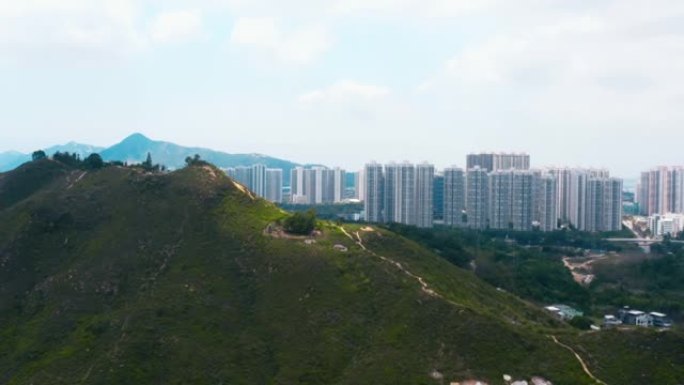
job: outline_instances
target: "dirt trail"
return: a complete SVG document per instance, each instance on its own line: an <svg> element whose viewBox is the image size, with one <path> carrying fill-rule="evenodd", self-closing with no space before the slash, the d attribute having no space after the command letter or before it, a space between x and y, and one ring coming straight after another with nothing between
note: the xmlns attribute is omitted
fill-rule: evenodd
<svg viewBox="0 0 684 385"><path fill-rule="evenodd" d="M360 248L374 256L396 267L404 273L417 281L420 285L423 292L433 297L441 299L457 307L463 307L465 306L446 298L441 294L437 292L428 284L424 278L411 272L400 263L390 258L378 254L373 251L368 249L364 244L359 232L354 232L355 238L341 226L338 226L343 233L360 247Z"/></svg>
<svg viewBox="0 0 684 385"><path fill-rule="evenodd" d="M592 379L598 384L607 385L605 382L597 378L592 374L587 365L578 353L574 349L567 345L560 342L555 336L551 335L550 338L558 345L570 351L576 358L579 362L584 372Z"/></svg>
<svg viewBox="0 0 684 385"><path fill-rule="evenodd" d="M71 182L67 188L67 190L71 189L76 184L82 180L87 174L89 172L85 171L79 175L73 182ZM67 182L70 182L70 177L67 177Z"/></svg>

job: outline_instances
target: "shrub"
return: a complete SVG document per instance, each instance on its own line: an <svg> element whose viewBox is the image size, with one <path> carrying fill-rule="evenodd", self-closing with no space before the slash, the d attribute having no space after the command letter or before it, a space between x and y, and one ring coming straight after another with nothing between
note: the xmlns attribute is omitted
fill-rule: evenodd
<svg viewBox="0 0 684 385"><path fill-rule="evenodd" d="M311 210L305 212L299 212L295 213L291 216L285 219L284 224L284 230L288 233L299 235L309 235L314 230L316 223L316 216L315 211Z"/></svg>

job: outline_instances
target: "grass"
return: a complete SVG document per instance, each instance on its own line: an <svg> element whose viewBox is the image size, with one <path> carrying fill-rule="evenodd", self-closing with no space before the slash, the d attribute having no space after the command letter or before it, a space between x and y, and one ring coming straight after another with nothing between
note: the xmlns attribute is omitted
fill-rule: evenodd
<svg viewBox="0 0 684 385"><path fill-rule="evenodd" d="M436 384L429 374L437 369L447 381L477 378L497 385L505 372L519 378L541 375L560 385L590 383L574 357L547 338L551 332L576 344L585 343L580 334L512 295L499 291L418 244L386 230L363 234L365 242L377 255L360 249L332 223L318 223L324 234L311 246L299 240L279 239L262 234L267 225L288 215L270 204L242 193L222 174L209 166L196 166L168 174L153 174L134 169L111 167L90 173L71 188L55 182L38 189L0 211L0 374L3 383L12 384L143 384L147 383L240 384ZM426 280L444 299L424 294L417 280L376 255L389 257ZM2 189L12 188L12 174L4 174ZM333 251L333 244L346 244L348 252Z"/></svg>

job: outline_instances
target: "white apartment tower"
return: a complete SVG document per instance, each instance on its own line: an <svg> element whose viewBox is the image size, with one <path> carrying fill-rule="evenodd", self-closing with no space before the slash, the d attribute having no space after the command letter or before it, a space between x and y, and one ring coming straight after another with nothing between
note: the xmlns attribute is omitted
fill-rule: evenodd
<svg viewBox="0 0 684 385"><path fill-rule="evenodd" d="M466 202L467 226L476 229L485 229L488 225L488 177L487 170L476 166L467 171L466 178Z"/></svg>
<svg viewBox="0 0 684 385"><path fill-rule="evenodd" d="M265 193L264 198L272 202L277 203L281 203L283 200L282 192L283 186L283 169L269 169L271 168L265 170Z"/></svg>
<svg viewBox="0 0 684 385"><path fill-rule="evenodd" d="M365 217L366 221L377 223L384 221L383 214L384 192L384 177L382 165L374 162L365 165L363 176L364 196L363 194Z"/></svg>
<svg viewBox="0 0 684 385"><path fill-rule="evenodd" d="M642 172L637 192L637 199L641 214L649 216L655 214L684 213L684 166L667 167L663 166Z"/></svg>
<svg viewBox="0 0 684 385"><path fill-rule="evenodd" d="M494 171L489 174L488 183L488 191L489 227L493 229L512 229L513 225L512 220L513 194L512 190L513 186L513 172L510 170L506 171Z"/></svg>
<svg viewBox="0 0 684 385"><path fill-rule="evenodd" d="M416 187L416 170L414 166L407 162L399 164L392 163L385 166L385 184L384 217L385 221L410 225L416 225L416 197L415 193Z"/></svg>
<svg viewBox="0 0 684 385"><path fill-rule="evenodd" d="M586 218L583 226L580 230L595 232L598 231L617 231L621 229L622 211L622 180L615 178L607 178L593 177L588 179L587 184L587 193Z"/></svg>
<svg viewBox="0 0 684 385"><path fill-rule="evenodd" d="M433 194L435 170L434 165L423 163L416 166L416 186L415 188L416 226L423 228L429 228L433 227L434 205L433 198Z"/></svg>
<svg viewBox="0 0 684 385"><path fill-rule="evenodd" d="M545 174L540 177L537 192L537 216L539 224L539 229L542 231L552 231L556 229L558 224L557 205L557 198L558 194L557 189L557 180L555 176L550 174Z"/></svg>
<svg viewBox="0 0 684 385"><path fill-rule="evenodd" d="M444 223L448 226L465 226L464 218L466 209L465 204L465 174L462 169L455 167L444 169Z"/></svg>
<svg viewBox="0 0 684 385"><path fill-rule="evenodd" d="M337 167L332 170L333 178L333 203L339 203L343 201L345 197L346 181L346 172L342 169Z"/></svg>

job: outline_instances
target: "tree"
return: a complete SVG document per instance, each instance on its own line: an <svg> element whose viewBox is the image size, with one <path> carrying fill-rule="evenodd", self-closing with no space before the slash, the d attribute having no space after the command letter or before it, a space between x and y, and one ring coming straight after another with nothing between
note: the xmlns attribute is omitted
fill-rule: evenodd
<svg viewBox="0 0 684 385"><path fill-rule="evenodd" d="M37 161L43 159L44 159L47 157L46 153L42 150L37 150L32 153L32 159L33 161Z"/></svg>
<svg viewBox="0 0 684 385"><path fill-rule="evenodd" d="M583 330L588 330L590 329L593 322L591 319L583 316L577 316L573 318L568 322L568 323L572 326L578 329Z"/></svg>
<svg viewBox="0 0 684 385"><path fill-rule="evenodd" d="M84 161L84 163L87 168L94 169L99 169L103 167L104 167L104 162L100 155L96 153L93 153L88 156Z"/></svg>
<svg viewBox="0 0 684 385"><path fill-rule="evenodd" d="M306 212L296 212L291 216L285 219L284 224L284 229L287 233L299 235L310 235L315 228L316 222L316 214L314 210L309 210Z"/></svg>
<svg viewBox="0 0 684 385"><path fill-rule="evenodd" d="M209 164L201 159L199 154L196 154L192 157L189 156L185 158L186 166L201 165L202 165Z"/></svg>
<svg viewBox="0 0 684 385"><path fill-rule="evenodd" d="M148 151L146 159L142 164L145 169L151 169L153 165L152 160L151 153L149 152Z"/></svg>
<svg viewBox="0 0 684 385"><path fill-rule="evenodd" d="M53 155L53 159L62 163L66 165L74 167L78 167L82 166L82 161L80 157L77 153L61 152L57 152Z"/></svg>

